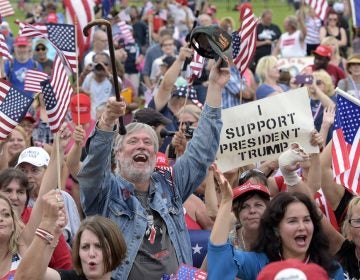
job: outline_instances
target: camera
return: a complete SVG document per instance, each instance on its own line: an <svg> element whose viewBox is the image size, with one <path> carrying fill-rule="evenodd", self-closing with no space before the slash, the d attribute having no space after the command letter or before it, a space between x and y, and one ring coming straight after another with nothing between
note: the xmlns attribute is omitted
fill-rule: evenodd
<svg viewBox="0 0 360 280"><path fill-rule="evenodd" d="M185 128L184 134L187 139L191 139L193 136L193 135L195 128L191 127L191 126L190 122L185 122L186 130Z"/></svg>

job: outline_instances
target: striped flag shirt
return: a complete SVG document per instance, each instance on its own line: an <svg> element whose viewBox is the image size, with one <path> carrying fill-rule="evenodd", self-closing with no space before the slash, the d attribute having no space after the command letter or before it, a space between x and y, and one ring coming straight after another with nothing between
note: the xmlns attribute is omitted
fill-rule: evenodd
<svg viewBox="0 0 360 280"><path fill-rule="evenodd" d="M24 90L26 91L37 92L41 92L41 88L40 83L41 82L49 78L47 74L43 72L34 70L27 70L25 75L24 84Z"/></svg>
<svg viewBox="0 0 360 280"><path fill-rule="evenodd" d="M10 83L6 80L0 79L0 140L5 140L9 134L18 124L25 116L27 112L33 101L33 98L28 96L12 87Z"/></svg>
<svg viewBox="0 0 360 280"><path fill-rule="evenodd" d="M258 22L250 8L246 7L241 13L242 22L240 30L238 34L239 40L240 45L235 47L233 42L233 49L239 48L238 53L234 60L234 64L236 65L240 72L241 77L243 77L246 69L249 65L255 52L256 46L256 39L257 37L256 30Z"/></svg>
<svg viewBox="0 0 360 280"><path fill-rule="evenodd" d="M327 0L306 0L305 3L311 6L314 10L317 16L322 20L323 20L326 18L326 14L328 7L328 5Z"/></svg>
<svg viewBox="0 0 360 280"><path fill-rule="evenodd" d="M48 117L49 125L52 132L55 133L58 131L67 112L73 90L69 82L69 78L63 65L59 57L57 55L54 61L53 73L51 78L41 82L42 92L43 96Z"/></svg>
<svg viewBox="0 0 360 280"><path fill-rule="evenodd" d="M77 63L77 59L75 41L75 29L74 25L66 24L53 24L51 23L47 24L37 23L33 25L16 21L20 28L19 34L20 32L22 36L31 37L38 37L48 39L51 44L57 51L61 58L71 69L76 74Z"/></svg>
<svg viewBox="0 0 360 280"><path fill-rule="evenodd" d="M10 53L4 37L3 34L0 34L0 57L5 57L10 60L12 61L12 57Z"/></svg>
<svg viewBox="0 0 360 280"><path fill-rule="evenodd" d="M4 17L10 16L15 14L14 10L9 0L0 0L0 14L3 18Z"/></svg>
<svg viewBox="0 0 360 280"><path fill-rule="evenodd" d="M119 37L123 39L125 44L134 43L135 43L135 41L131 30L128 24L124 21L120 21L118 24L118 25L120 32Z"/></svg>
<svg viewBox="0 0 360 280"><path fill-rule="evenodd" d="M334 175L337 183L343 185L356 193L360 193L360 180L359 176L360 172L360 128L360 101L344 92L337 89L338 96L337 97L337 103L332 142L332 162Z"/></svg>

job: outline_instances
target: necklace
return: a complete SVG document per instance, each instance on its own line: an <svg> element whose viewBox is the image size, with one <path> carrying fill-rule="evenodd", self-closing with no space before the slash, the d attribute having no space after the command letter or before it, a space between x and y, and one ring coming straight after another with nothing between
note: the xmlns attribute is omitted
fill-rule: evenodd
<svg viewBox="0 0 360 280"><path fill-rule="evenodd" d="M244 251L248 251L246 247L246 245L243 234L243 230L241 227L240 231L240 235Z"/></svg>

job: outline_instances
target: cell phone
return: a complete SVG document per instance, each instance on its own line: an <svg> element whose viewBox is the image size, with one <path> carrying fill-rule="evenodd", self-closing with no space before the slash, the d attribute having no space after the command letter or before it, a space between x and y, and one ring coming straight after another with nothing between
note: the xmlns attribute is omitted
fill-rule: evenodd
<svg viewBox="0 0 360 280"><path fill-rule="evenodd" d="M313 82L313 76L311 75L298 75L296 76L295 77L295 84L312 84Z"/></svg>

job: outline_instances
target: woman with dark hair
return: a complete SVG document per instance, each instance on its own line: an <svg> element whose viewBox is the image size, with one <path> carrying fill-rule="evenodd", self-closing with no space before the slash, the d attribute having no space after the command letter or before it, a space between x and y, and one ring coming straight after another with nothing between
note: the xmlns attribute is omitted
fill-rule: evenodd
<svg viewBox="0 0 360 280"><path fill-rule="evenodd" d="M216 177L222 192L222 198L219 210L210 238L208 250L208 279L233 279L236 277L243 279L255 279L258 274L265 265L274 261L290 259L297 259L305 263L312 262L318 264L324 268L332 279L344 279L342 267L330 258L329 245L327 239L322 230L321 223L322 216L319 216L316 206L312 202L306 195L299 193L281 193L271 200L261 220L258 240L252 248L253 252L245 252L234 249L231 244L227 242L228 234L231 223L231 215L229 215L232 207L233 193L231 187L222 174L216 171Z"/></svg>
<svg viewBox="0 0 360 280"><path fill-rule="evenodd" d="M112 271L121 264L126 255L126 244L122 234L118 226L110 219L100 216L92 216L82 221L74 241L72 250L74 270L55 270L47 267L49 260L54 248L51 243L56 241L62 231L65 217L64 208L60 209L56 206L57 201L53 201L52 203L48 203L46 211L44 211L43 217L39 227L49 239L47 239L40 235L36 235L22 260L15 275L15 279L25 279L30 280L34 279L53 280L63 279L70 280L84 280L88 279L97 280L110 280Z"/></svg>

